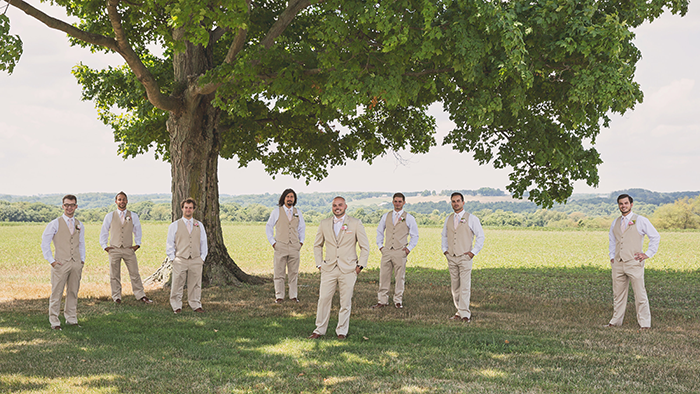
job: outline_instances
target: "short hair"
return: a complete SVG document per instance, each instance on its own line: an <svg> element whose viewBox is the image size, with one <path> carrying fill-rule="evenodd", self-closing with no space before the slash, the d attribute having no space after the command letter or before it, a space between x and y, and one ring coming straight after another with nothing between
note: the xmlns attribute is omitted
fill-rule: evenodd
<svg viewBox="0 0 700 394"><path fill-rule="evenodd" d="M405 196L403 196L405 195L399 192L398 192L393 195L392 200L395 198L399 197L400 198L405 202L406 200Z"/></svg>
<svg viewBox="0 0 700 394"><path fill-rule="evenodd" d="M62 199L62 204L66 202L65 201L66 199L75 201L77 205L77 198L76 196L71 194L66 194Z"/></svg>
<svg viewBox="0 0 700 394"><path fill-rule="evenodd" d="M187 203L191 203L196 210L196 200L192 198L187 198L181 202L181 209L183 209L185 204Z"/></svg>
<svg viewBox="0 0 700 394"><path fill-rule="evenodd" d="M340 196L337 196L333 198L333 202L335 199L342 199L345 203L346 201L346 199L344 197Z"/></svg>
<svg viewBox="0 0 700 394"><path fill-rule="evenodd" d="M297 196L296 192L293 189L289 188L285 190L284 190L278 202L278 206L282 207L285 203L285 199L288 194L292 193L294 196L294 201L292 205L295 206L297 202Z"/></svg>
<svg viewBox="0 0 700 394"><path fill-rule="evenodd" d="M633 203L633 199L630 195L626 194L622 194L617 197L617 202L619 203L621 199L628 198L630 203Z"/></svg>
<svg viewBox="0 0 700 394"><path fill-rule="evenodd" d="M462 193L458 192L453 192L450 197L450 199L451 199L456 196L460 196L461 200L464 201L464 197Z"/></svg>
<svg viewBox="0 0 700 394"><path fill-rule="evenodd" d="M128 197L125 192L121 191L115 195L115 200L117 199L119 195L123 195L125 199L126 198L128 201Z"/></svg>

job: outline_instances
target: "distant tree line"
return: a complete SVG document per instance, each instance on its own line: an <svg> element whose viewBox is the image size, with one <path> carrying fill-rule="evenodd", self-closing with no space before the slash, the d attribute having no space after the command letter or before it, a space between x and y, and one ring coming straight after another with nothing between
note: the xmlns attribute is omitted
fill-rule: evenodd
<svg viewBox="0 0 700 394"><path fill-rule="evenodd" d="M641 189L630 189L612 193L609 198L599 197L571 200L566 204L556 205L548 210L541 209L530 201L505 201L484 203L476 201L466 201L465 210L478 216L484 226L572 228L608 228L613 217L620 214L614 198L625 191L635 197L634 211L650 218L656 226L662 229L700 229L700 192L657 193ZM265 222L277 204L279 196L267 193L263 195L221 196L220 215L222 222ZM53 195L51 204L34 201L0 201L0 222L47 222L61 215L62 211L56 202L62 195ZM143 221L171 221L170 196L164 194L130 196L129 209L138 214ZM349 214L358 218L367 224L377 224L384 213L391 209L391 204L360 206L353 206L353 202L370 198L382 197L389 201L392 194L384 192L351 192L343 194L349 202ZM76 213L78 219L87 222L101 222L106 214L115 209L113 195L105 193L91 193L78 196L80 209ZM314 224L331 215L330 204L337 193L300 193L298 207L302 210L306 222ZM447 201L406 204L406 210L415 216L420 225L442 225L445 219L453 210ZM682 196L668 204L656 204L646 201L667 201L670 196ZM156 201L145 200L143 196L149 196ZM413 196L420 195L424 192L412 192ZM43 199L48 197L40 196L35 199Z"/></svg>

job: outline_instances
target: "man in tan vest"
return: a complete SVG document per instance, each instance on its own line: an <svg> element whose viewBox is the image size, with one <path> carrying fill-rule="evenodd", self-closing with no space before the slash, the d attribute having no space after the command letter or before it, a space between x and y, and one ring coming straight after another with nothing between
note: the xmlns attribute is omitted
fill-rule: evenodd
<svg viewBox="0 0 700 394"><path fill-rule="evenodd" d="M451 288L454 305L458 311L449 320L460 320L464 322L471 322L471 315L470 304L472 259L483 248L485 237L480 221L477 217L464 211L464 196L460 193L456 192L451 194L451 203L454 213L447 217L442 233L442 249L447 259L451 280Z"/></svg>
<svg viewBox="0 0 700 394"><path fill-rule="evenodd" d="M204 312L201 302L201 289L203 265L208 252L207 238L203 224L192 217L196 206L196 200L189 198L181 202L183 217L170 224L168 231L166 243L166 254L172 262L172 277L170 303L175 314L181 313L183 292L186 282L188 289L188 303L193 310L200 313Z"/></svg>
<svg viewBox="0 0 700 394"><path fill-rule="evenodd" d="M273 209L266 225L266 235L274 250L274 274L273 279L275 290L275 301L278 305L283 302L285 295L285 271L287 271L290 301L299 302L297 290L298 275L300 260L300 249L303 245L305 234L305 223L301 211L296 208L297 196L293 189L286 189L279 198L278 209Z"/></svg>
<svg viewBox="0 0 700 394"><path fill-rule="evenodd" d="M403 298L407 257L417 244L419 235L416 221L414 217L403 210L405 203L405 196L401 193L395 193L392 198L394 210L385 214L381 217L377 230L376 242L381 254L378 300L371 308L376 309L388 306L389 292L393 270L395 278L395 283L393 299L394 306L399 309L403 309ZM410 235L410 243L407 241Z"/></svg>
<svg viewBox="0 0 700 394"><path fill-rule="evenodd" d="M146 304L152 304L151 300L146 296L139 272L135 251L140 248L142 233L140 222L137 214L126 209L128 202L127 195L122 191L115 196L115 202L117 206L117 210L108 213L104 218L99 240L101 247L107 252L110 266L110 275L111 295L114 302L120 304L122 300L121 269L121 261L123 260L129 273L133 293L136 299Z"/></svg>
<svg viewBox="0 0 700 394"><path fill-rule="evenodd" d="M51 265L51 281L52 289L49 301L49 319L52 329L61 331L61 324L59 318L61 300L65 287L66 295L64 314L66 324L77 326L77 299L84 262L86 256L84 226L74 216L77 206L77 197L73 195L65 195L62 200L62 205L64 212L62 216L50 222L43 233L41 247L43 256ZM56 255L52 254L51 245L52 240Z"/></svg>
<svg viewBox="0 0 700 394"><path fill-rule="evenodd" d="M362 224L360 220L346 215L346 203L344 197L336 197L332 204L333 217L322 220L314 243L314 255L317 267L321 273L321 277L317 310L316 328L308 338L315 339L325 335L329 322L332 299L338 286L340 295L340 307L336 332L338 339L345 339L348 333L353 291L357 276L367 264L369 253L369 242ZM359 260L357 255L356 244L360 246L360 253ZM324 244L326 249L325 260L323 256Z"/></svg>
<svg viewBox="0 0 700 394"><path fill-rule="evenodd" d="M651 258L658 250L660 239L660 235L647 218L632 213L633 198L626 194L621 194L617 199L621 216L613 221L609 234L609 254L612 271L614 306L614 314L607 327L621 326L625 315L629 285L631 281L634 294L638 324L644 330L651 328L651 318L650 309L644 282L644 262L647 258ZM648 236L649 240L647 252L642 252L644 235Z"/></svg>

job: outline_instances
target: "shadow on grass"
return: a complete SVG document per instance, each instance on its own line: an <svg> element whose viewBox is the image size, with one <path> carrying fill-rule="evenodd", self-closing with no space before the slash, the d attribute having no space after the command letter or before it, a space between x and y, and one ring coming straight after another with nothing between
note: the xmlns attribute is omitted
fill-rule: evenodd
<svg viewBox="0 0 700 394"><path fill-rule="evenodd" d="M533 391L622 392L700 391L697 375L700 371L700 341L697 306L700 274L646 270L655 329L646 333L637 333L633 305L629 309L622 329L603 329L611 312L610 272L589 267L553 269L492 269L474 270L472 304L474 320L470 325L446 320L453 312L447 271L412 267L408 269L404 309L368 309L376 300L378 270L367 270L359 276L354 298L349 339L341 342L333 337L338 301L336 296L327 338L315 340L304 339L314 328L319 275L300 275L300 303L273 304L273 284L235 288L207 288L203 291L205 314L195 314L188 308L180 315L174 315L169 306L167 289L148 293L157 303L146 306L127 296L121 306L108 299L79 299L80 327L66 327L59 332L49 330L46 313L47 300L18 300L0 305L0 392L41 391L76 392L326 392L529 392Z"/></svg>

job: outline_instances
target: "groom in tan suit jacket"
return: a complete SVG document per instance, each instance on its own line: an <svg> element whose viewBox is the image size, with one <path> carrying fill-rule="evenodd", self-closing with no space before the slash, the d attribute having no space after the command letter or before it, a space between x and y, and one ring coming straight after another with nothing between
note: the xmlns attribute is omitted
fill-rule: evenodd
<svg viewBox="0 0 700 394"><path fill-rule="evenodd" d="M344 197L337 197L333 200L332 209L334 216L321 221L314 244L314 254L317 268L321 271L321 277L317 310L316 328L308 338L315 339L325 334L328 326L332 300L338 285L340 296L340 307L336 332L338 339L345 339L348 333L353 291L357 276L367 264L369 253L369 242L361 221L345 214L347 206ZM360 246L360 255L358 260L356 244ZM325 244L326 250L325 260L323 256L323 248Z"/></svg>

